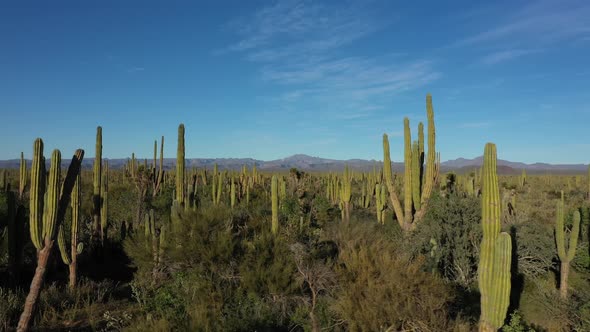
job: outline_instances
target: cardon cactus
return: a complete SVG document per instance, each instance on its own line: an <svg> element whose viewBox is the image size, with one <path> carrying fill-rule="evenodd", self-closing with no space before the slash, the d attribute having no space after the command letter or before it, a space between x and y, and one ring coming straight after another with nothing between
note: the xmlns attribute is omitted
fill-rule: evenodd
<svg viewBox="0 0 590 332"><path fill-rule="evenodd" d="M278 234L279 225L278 208L279 210L278 183L277 175L273 175L271 182L271 203L272 213L271 226L271 230L273 234Z"/></svg>
<svg viewBox="0 0 590 332"><path fill-rule="evenodd" d="M348 222L350 219L350 206L352 181L352 177L350 174L348 166L345 166L344 172L342 177L342 181L340 189L340 197L342 213L342 220Z"/></svg>
<svg viewBox="0 0 590 332"><path fill-rule="evenodd" d="M557 204L555 234L557 250L560 262L560 296L565 300L567 297L569 272L570 264L575 255L580 228L580 222L581 216L578 210L575 211L573 217L573 225L568 239L565 228L564 221L565 220L564 213L564 203L563 190L561 194L561 199Z"/></svg>
<svg viewBox="0 0 590 332"><path fill-rule="evenodd" d="M24 193L26 188L27 180L26 161L25 161L23 152L21 152L19 170L19 198L22 200L24 197Z"/></svg>
<svg viewBox="0 0 590 332"><path fill-rule="evenodd" d="M435 133L434 116L431 97L429 93L426 98L428 129L428 152L426 160L426 168L424 173L424 142L423 125L419 125L418 136L418 141L412 146L411 135L408 118L404 118L404 154L403 201L404 205L403 207L394 186L394 179L391 167L389 140L387 134L383 135L384 168L385 182L389 191L391 204L401 228L406 231L414 230L416 225L423 217L426 212L429 199L437 181L439 176L440 161L435 150Z"/></svg>
<svg viewBox="0 0 590 332"><path fill-rule="evenodd" d="M178 128L177 156L176 167L176 187L175 191L176 195L175 200L180 206L184 206L185 192L185 130L184 125L180 124Z"/></svg>
<svg viewBox="0 0 590 332"><path fill-rule="evenodd" d="M77 256L83 251L83 243L78 243L78 231L80 218L81 198L81 176L79 172L71 195L71 208L72 212L70 230L70 247L67 246L66 235L63 225L60 226L58 237L58 244L62 260L65 264L69 266L69 287L74 288L77 282Z"/></svg>
<svg viewBox="0 0 590 332"><path fill-rule="evenodd" d="M100 225L101 223L101 216L100 218L102 198L101 196L102 184L102 128L98 125L96 135L96 139L95 154L93 170L93 237L96 239L103 238Z"/></svg>
<svg viewBox="0 0 590 332"><path fill-rule="evenodd" d="M31 285L29 293L25 301L25 305L17 327L17 331L28 331L36 303L38 299L47 266L57 234L58 229L63 221L77 176L79 174L84 151L79 148L73 157L63 184L61 184L61 155L59 150L54 150L52 154L49 181L45 181L45 161L43 155L43 143L41 139L37 139L34 144L33 165L31 171L30 220L30 233L33 244L38 249L37 266Z"/></svg>
<svg viewBox="0 0 590 332"><path fill-rule="evenodd" d="M507 233L500 231L500 198L497 175L497 164L496 145L489 143L485 145L484 157L482 194L482 218L483 238L481 243L478 270L479 289L481 294L481 312L479 330L487 332L496 331L503 325L508 307L511 284L510 274L512 250L511 236Z"/></svg>

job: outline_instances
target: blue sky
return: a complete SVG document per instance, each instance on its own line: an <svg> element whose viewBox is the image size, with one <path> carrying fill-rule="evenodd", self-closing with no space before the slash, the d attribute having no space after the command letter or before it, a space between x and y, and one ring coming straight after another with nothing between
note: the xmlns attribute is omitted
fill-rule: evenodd
<svg viewBox="0 0 590 332"><path fill-rule="evenodd" d="M47 153L57 147L67 156L80 146L93 156L95 127L103 126L104 157L151 156L153 140L165 135L167 157L173 157L176 149L176 128L181 121L185 124L187 157L251 157L268 161L297 153L339 159L382 159L381 135L389 133L394 161L402 159L403 116L409 116L414 135L419 121L425 120L425 94L432 92L437 130L437 147L443 160L481 155L486 141L496 142L500 158L524 162L587 163L590 159L590 3L586 0L558 1L326 1L215 1L53 1L49 2L15 1L0 4L0 159L17 158L22 150L30 157L34 138L43 137Z"/></svg>

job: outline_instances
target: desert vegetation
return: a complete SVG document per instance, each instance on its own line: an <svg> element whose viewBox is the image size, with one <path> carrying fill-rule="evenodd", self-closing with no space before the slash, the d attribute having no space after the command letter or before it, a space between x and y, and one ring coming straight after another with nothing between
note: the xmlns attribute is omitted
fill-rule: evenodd
<svg viewBox="0 0 590 332"><path fill-rule="evenodd" d="M20 168L0 170L0 330L139 331L590 331L590 174L548 175L531 174L509 175L498 174L496 145L490 142L483 148L483 165L457 173L442 173L436 143L435 116L431 95L426 96L426 125L418 123L416 140L412 140L410 120L404 119L404 169L399 175L393 171L387 134L383 136L383 163L377 163L370 172L347 167L341 172L271 171L244 166L240 169L186 168L185 145L201 143L185 141L185 126L179 124L174 169L164 169L164 137L154 143L153 160L138 160L133 152L123 169L112 168L102 153L102 128L97 128L95 149L75 151L65 164L58 149L46 160L42 138L32 142L33 159L29 162L21 155ZM93 168L82 168L82 160L93 153Z"/></svg>

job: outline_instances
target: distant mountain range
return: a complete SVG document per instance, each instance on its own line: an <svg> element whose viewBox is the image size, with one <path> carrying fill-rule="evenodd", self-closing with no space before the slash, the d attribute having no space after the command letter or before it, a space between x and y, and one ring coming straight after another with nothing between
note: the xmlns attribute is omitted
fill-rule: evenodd
<svg viewBox="0 0 590 332"><path fill-rule="evenodd" d="M306 171L315 171L319 172L330 171L342 171L345 165L359 171L371 171L374 166L381 167L382 161L357 159L341 160L328 159L301 154L297 154L286 158L268 161L257 160L250 158L198 158L186 159L186 168L212 168L216 162L220 169L226 169L239 170L244 164L249 168L255 165L259 170L268 171L280 171L295 168ZM519 174L523 169L532 174L554 173L571 174L586 174L588 165L582 164L554 164L540 163L528 164L503 160L498 160L498 171L503 174ZM453 171L459 173L469 172L482 165L483 156L472 159L459 158L441 163L441 172ZM109 159L109 167L115 169L123 168L128 159ZM19 164L18 159L0 161L0 168L18 168ZM164 163L164 169L174 169L176 158L165 158ZM83 168L92 168L93 158L85 158L83 162ZM398 171L403 170L403 162L393 162L393 170ZM67 166L67 160L63 160L63 164ZM143 164L143 158L137 162ZM152 164L150 159L147 164Z"/></svg>

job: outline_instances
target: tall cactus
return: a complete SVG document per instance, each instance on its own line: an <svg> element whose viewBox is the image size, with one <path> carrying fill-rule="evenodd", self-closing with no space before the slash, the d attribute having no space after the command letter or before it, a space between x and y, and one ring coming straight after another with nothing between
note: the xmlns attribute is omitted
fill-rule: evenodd
<svg viewBox="0 0 590 332"><path fill-rule="evenodd" d="M152 182L152 197L156 197L156 195L161 191L161 186L164 180L163 158L164 150L164 137L162 135L160 145L160 153L158 169L156 171L156 161L157 145L157 141L154 142L154 155L152 175L151 174Z"/></svg>
<svg viewBox="0 0 590 332"><path fill-rule="evenodd" d="M438 180L440 164L435 148L435 132L434 115L431 96L429 93L426 98L426 105L428 125L428 152L426 162L426 173L423 175L424 148L423 125L419 125L418 134L418 141L413 148L412 143L408 117L404 119L404 180L403 190L404 206L403 208L394 186L394 179L391 167L391 162L388 136L384 133L383 138L384 165L383 172L385 176L385 182L389 191L391 204L401 228L406 231L410 231L415 229L416 224L420 222L426 212L428 203L434 187Z"/></svg>
<svg viewBox="0 0 590 332"><path fill-rule="evenodd" d="M74 289L77 282L77 256L83 251L83 243L78 243L78 231L80 218L81 198L81 174L78 173L71 195L71 208L72 214L71 214L70 237L70 247L67 247L65 229L61 224L58 235L58 244L62 260L65 264L69 266L69 285L70 289Z"/></svg>
<svg viewBox="0 0 590 332"><path fill-rule="evenodd" d="M109 171L109 167L108 160L105 160L105 165L101 182L101 194L100 192L101 200L101 204L100 215L101 223L100 227L101 233L101 243L103 244L106 237L107 230L108 224L108 193Z"/></svg>
<svg viewBox="0 0 590 332"><path fill-rule="evenodd" d="M487 143L485 147L484 156L482 193L482 221L483 237L480 247L480 256L478 270L479 289L481 294L481 313L479 330L486 332L496 331L503 325L509 303L510 287L511 289L510 275L512 248L511 237L507 232L500 232L500 218L501 214L500 207L500 198L497 174L497 157L495 144Z"/></svg>
<svg viewBox="0 0 590 332"><path fill-rule="evenodd" d="M186 203L184 202L185 194L185 133L185 129L183 124L180 124L178 128L177 158L176 167L176 191L175 189L176 196L176 200L182 207Z"/></svg>
<svg viewBox="0 0 590 332"><path fill-rule="evenodd" d="M63 184L60 183L61 169L61 153L56 149L52 154L49 180L46 185L44 175L45 171L43 153L43 143L41 139L36 139L34 146L33 165L31 173L30 228L32 241L38 251L37 260L37 267L31 285L29 293L26 298L24 308L19 320L17 331L28 331L34 310L37 302L47 266L57 234L57 230L63 221L69 202L71 193L79 173L84 153L80 148L73 157Z"/></svg>
<svg viewBox="0 0 590 332"><path fill-rule="evenodd" d="M102 128L98 125L96 135L96 142L94 163L93 170L93 236L96 240L103 237L100 226L101 220L100 216L102 199L101 195L102 183L101 184L102 178Z"/></svg>
<svg viewBox="0 0 590 332"><path fill-rule="evenodd" d="M271 207L272 211L271 228L272 233L276 235L279 229L279 221L278 212L279 208L278 204L279 200L278 195L278 180L276 175L273 175L271 182Z"/></svg>
<svg viewBox="0 0 590 332"><path fill-rule="evenodd" d="M376 203L376 207L377 221L382 224L386 223L385 222L385 211L387 207L386 196L387 195L386 186L381 184L377 184L376 187L375 191Z"/></svg>
<svg viewBox="0 0 590 332"><path fill-rule="evenodd" d="M21 152L20 160L19 175L19 199L23 200L24 196L24 193L26 188L27 180L26 161L25 161L23 152Z"/></svg>
<svg viewBox="0 0 590 332"><path fill-rule="evenodd" d="M588 186L588 200L590 203L590 165L589 163L588 170L588 180L587 178L588 184L587 182Z"/></svg>
<svg viewBox="0 0 590 332"><path fill-rule="evenodd" d="M232 177L231 181L230 190L230 204L231 208L234 208L236 201L236 194L235 181L233 177Z"/></svg>
<svg viewBox="0 0 590 332"><path fill-rule="evenodd" d="M340 199L342 207L342 217L343 221L348 222L350 219L350 204L351 196L352 178L349 172L348 164L346 165L344 171L342 179L342 185L340 188Z"/></svg>
<svg viewBox="0 0 590 332"><path fill-rule="evenodd" d="M560 262L560 295L563 299L567 299L568 282L570 263L574 258L580 229L580 212L576 210L573 216L573 226L569 235L569 239L567 239L566 231L564 228L564 205L563 190L561 193L561 200L557 202L555 234L557 250Z"/></svg>

